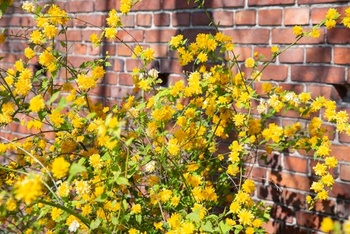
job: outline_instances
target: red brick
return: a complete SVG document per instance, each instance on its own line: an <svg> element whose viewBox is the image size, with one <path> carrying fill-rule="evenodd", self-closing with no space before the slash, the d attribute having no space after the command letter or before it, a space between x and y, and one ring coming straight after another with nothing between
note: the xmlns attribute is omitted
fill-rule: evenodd
<svg viewBox="0 0 350 234"><path fill-rule="evenodd" d="M160 61L160 71L165 71L170 73L181 74L184 70L184 68L183 67L179 65L178 60L170 59L164 59Z"/></svg>
<svg viewBox="0 0 350 234"><path fill-rule="evenodd" d="M280 62L285 63L303 63L304 59L304 49L302 48L298 48L294 47L296 48L291 48L284 52L278 56Z"/></svg>
<svg viewBox="0 0 350 234"><path fill-rule="evenodd" d="M341 164L340 167L340 179L346 181L350 181L350 165L345 164Z"/></svg>
<svg viewBox="0 0 350 234"><path fill-rule="evenodd" d="M164 44L166 45L152 45L151 48L153 48L155 52L154 56L157 58L166 58L168 54L168 47L169 49L168 45Z"/></svg>
<svg viewBox="0 0 350 234"><path fill-rule="evenodd" d="M293 32L292 28L286 28L284 29L272 29L272 43L275 44L290 44L294 42L295 40L295 36L293 33ZM298 44L319 44L324 42L324 29L321 29L320 32L320 36L319 38L305 37L298 41ZM309 28L305 28L304 31L308 31L311 29Z"/></svg>
<svg viewBox="0 0 350 234"><path fill-rule="evenodd" d="M104 81L105 84L112 85L114 86L118 84L117 77L117 75L112 73L107 72L105 76L103 81ZM112 66L115 67L116 67L116 65ZM115 63L117 62L116 60ZM118 71L117 69L116 71Z"/></svg>
<svg viewBox="0 0 350 234"><path fill-rule="evenodd" d="M146 0L141 0L143 1L139 1L132 7L132 11L136 11L136 12L148 10L146 11L156 11L161 9L162 1ZM119 2L118 0L117 2Z"/></svg>
<svg viewBox="0 0 350 234"><path fill-rule="evenodd" d="M350 136L346 135L348 134L342 133L337 134L339 135L339 142L342 143L350 143Z"/></svg>
<svg viewBox="0 0 350 234"><path fill-rule="evenodd" d="M96 2L95 0L94 11L106 11L112 9L116 7L118 9L119 9L119 5L116 6L116 2L121 2L119 1L114 0L111 0L107 1L100 1ZM82 2L84 2L83 0Z"/></svg>
<svg viewBox="0 0 350 234"><path fill-rule="evenodd" d="M298 172L307 174L308 170L308 159L306 158L296 157L284 155L284 167L286 170Z"/></svg>
<svg viewBox="0 0 350 234"><path fill-rule="evenodd" d="M194 26L206 26L210 24L211 23L210 19L206 14L205 12L194 12L195 13L192 13L191 17L193 27Z"/></svg>
<svg viewBox="0 0 350 234"><path fill-rule="evenodd" d="M334 63L337 64L350 64L350 48L344 47L335 47L334 50Z"/></svg>
<svg viewBox="0 0 350 234"><path fill-rule="evenodd" d="M287 25L304 25L309 24L309 9L307 8L286 8L284 11L284 24Z"/></svg>
<svg viewBox="0 0 350 234"><path fill-rule="evenodd" d="M190 13L186 12L182 12L180 13L173 13L172 16L172 22L173 26L189 26L190 24L190 15L191 17Z"/></svg>
<svg viewBox="0 0 350 234"><path fill-rule="evenodd" d="M225 30L224 33L225 33L233 38L233 42L235 43L248 44L268 44L269 40L270 30L266 29L236 29L232 30Z"/></svg>
<svg viewBox="0 0 350 234"><path fill-rule="evenodd" d="M272 54L271 49L271 47L255 47L254 50L254 54L255 56L255 53L258 53L257 57L256 55L255 57L259 58L259 59L261 60L259 61L270 61L271 59ZM260 58L259 57L261 56L265 58Z"/></svg>
<svg viewBox="0 0 350 234"><path fill-rule="evenodd" d="M233 12L232 12L221 10L217 11L214 11L213 14L213 19L216 24L219 24L219 26L233 26L233 20L234 16Z"/></svg>
<svg viewBox="0 0 350 234"><path fill-rule="evenodd" d="M332 51L331 47L313 47L309 48L306 48L306 62L309 63L330 63L331 61Z"/></svg>
<svg viewBox="0 0 350 234"><path fill-rule="evenodd" d="M316 229L320 226L320 222L321 222L320 218L317 214L310 212L301 210L296 212L296 217L297 225L309 228Z"/></svg>
<svg viewBox="0 0 350 234"><path fill-rule="evenodd" d="M336 208L336 212L337 210L336 215L340 218L347 219L350 215L350 202L347 200L338 199Z"/></svg>
<svg viewBox="0 0 350 234"><path fill-rule="evenodd" d="M271 154L267 155L265 154L266 159L264 159L260 158L264 155L259 155L258 158L258 162L259 166L264 167L268 167L275 170L280 170L282 168L281 163L281 158L282 156L278 154Z"/></svg>
<svg viewBox="0 0 350 234"><path fill-rule="evenodd" d="M298 3L301 4L315 4L326 3L330 3L335 2L333 3L344 2L348 2L348 0L299 0Z"/></svg>
<svg viewBox="0 0 350 234"><path fill-rule="evenodd" d="M245 0L234 0L236 1L228 0L216 0L214 1L205 1L205 7L210 8L214 8L214 9L218 8L237 7L244 7Z"/></svg>
<svg viewBox="0 0 350 234"><path fill-rule="evenodd" d="M312 98L315 98L319 96L324 96L325 98L337 101L339 101L341 98L335 87L331 85L313 84L307 84L306 87L306 91L311 93Z"/></svg>
<svg viewBox="0 0 350 234"><path fill-rule="evenodd" d="M335 182L332 188L333 189L329 191L329 196L332 197L339 199L350 199L350 183L346 182Z"/></svg>
<svg viewBox="0 0 350 234"><path fill-rule="evenodd" d="M249 0L248 3L249 6L259 6L276 5L287 5L294 4L295 2L295 0Z"/></svg>
<svg viewBox="0 0 350 234"><path fill-rule="evenodd" d="M158 13L160 14L155 14L153 15L154 19L154 25L157 26L169 26L170 24L170 14L166 13Z"/></svg>
<svg viewBox="0 0 350 234"><path fill-rule="evenodd" d="M335 28L328 30L328 34L327 41L328 43L339 44L346 44L350 43L350 30L347 28Z"/></svg>
<svg viewBox="0 0 350 234"><path fill-rule="evenodd" d="M331 147L331 154L337 158L340 161L350 162L349 155L345 152L350 152L350 146L344 145L337 145L333 144Z"/></svg>
<svg viewBox="0 0 350 234"><path fill-rule="evenodd" d="M284 188L276 184L272 183L271 182L269 186L264 186L258 185L257 188L257 194L259 199L267 200L268 201L272 201L276 204L284 204L288 206L295 207L303 209L307 208L306 199L304 194L293 191L288 190L288 188Z"/></svg>
<svg viewBox="0 0 350 234"><path fill-rule="evenodd" d="M258 11L258 24L261 25L282 25L282 10L280 9L263 9Z"/></svg>
<svg viewBox="0 0 350 234"><path fill-rule="evenodd" d="M344 83L345 81L345 69L340 67L312 66L292 66L291 73L291 77L293 81L311 82L330 83L335 84Z"/></svg>
<svg viewBox="0 0 350 234"><path fill-rule="evenodd" d="M238 57L237 60L238 61L244 61L249 57L251 57L251 49L250 47L240 46L236 46L234 49L235 56Z"/></svg>
<svg viewBox="0 0 350 234"><path fill-rule="evenodd" d="M111 95L110 98L115 99L120 99L127 96L127 95L132 93L133 91L133 89L131 88L122 87L118 86L112 86L110 87L110 91Z"/></svg>
<svg viewBox="0 0 350 234"><path fill-rule="evenodd" d="M87 45L82 44L78 44L78 43L74 45L74 53L78 55L82 55L86 54L87 49L86 46Z"/></svg>
<svg viewBox="0 0 350 234"><path fill-rule="evenodd" d="M66 6L66 11L71 13L78 12L94 12L94 6L92 1L67 1Z"/></svg>
<svg viewBox="0 0 350 234"><path fill-rule="evenodd" d="M123 27L134 27L135 25L136 19L135 21L135 16L133 15L129 15L121 17L121 20Z"/></svg>
<svg viewBox="0 0 350 234"><path fill-rule="evenodd" d="M269 182L271 182L283 188L288 187L288 188L292 188L300 190L309 191L310 186L310 182L309 178L305 175L298 175L294 173L289 173L274 171L270 171L268 172L269 178Z"/></svg>
<svg viewBox="0 0 350 234"><path fill-rule="evenodd" d="M268 81L266 80L282 81L286 80L288 76L288 66L284 65L276 65L270 64L262 73L262 75L261 80Z"/></svg>
<svg viewBox="0 0 350 234"><path fill-rule="evenodd" d="M321 22L325 19L326 14L329 8L329 7L327 8L311 8L311 20L312 24L317 24ZM342 15L344 15L346 7L339 7L335 6L334 8L338 10L338 12ZM333 6L332 7L333 9Z"/></svg>
<svg viewBox="0 0 350 234"><path fill-rule="evenodd" d="M174 10L175 9L190 9L194 7L193 1L192 0L190 4L185 3L187 2L185 1L171 0L168 0L164 1L160 1L161 3L161 9L169 10L170 9ZM152 0L147 0L150 1L154 1Z"/></svg>
<svg viewBox="0 0 350 234"><path fill-rule="evenodd" d="M240 10L235 13L235 25L255 25L256 23L256 11L254 10Z"/></svg>
<svg viewBox="0 0 350 234"><path fill-rule="evenodd" d="M118 44L117 49L117 54L120 56L125 56L130 57L132 55L132 51L130 47L127 45L122 44Z"/></svg>
<svg viewBox="0 0 350 234"><path fill-rule="evenodd" d="M106 22L106 20L105 22L106 17L105 15L101 15L93 14L95 15L85 14L79 14L79 16L75 18L73 18L73 25L76 27L85 27L93 25L99 27L105 26Z"/></svg>
<svg viewBox="0 0 350 234"><path fill-rule="evenodd" d="M67 33L66 31L67 39L69 41L77 41L81 42L83 39L82 31L79 29L80 30L72 29L68 29ZM66 39L64 35L62 34L61 34L56 37L59 40L63 40L65 41ZM88 39L90 34L86 37Z"/></svg>
<svg viewBox="0 0 350 234"><path fill-rule="evenodd" d="M328 214L331 215L335 213L336 201L332 199L332 200L317 201L314 206L313 211L319 212L324 214Z"/></svg>
<svg viewBox="0 0 350 234"><path fill-rule="evenodd" d="M152 25L152 14L140 14L140 13L136 15L136 23L138 26L151 27Z"/></svg>
<svg viewBox="0 0 350 234"><path fill-rule="evenodd" d="M126 71L132 72L131 71L136 67L142 67L142 62L138 59L127 59L126 62Z"/></svg>
<svg viewBox="0 0 350 234"><path fill-rule="evenodd" d="M175 36L180 33L178 32L180 31L173 29L165 29L163 30L149 30L145 31L145 41L148 42L167 42L172 38L170 37Z"/></svg>
<svg viewBox="0 0 350 234"><path fill-rule="evenodd" d="M124 86L133 86L134 84L132 76L129 74L124 73L120 73L119 76L119 80L118 84Z"/></svg>
<svg viewBox="0 0 350 234"><path fill-rule="evenodd" d="M119 30L117 34L117 37L124 42L142 42L144 38L144 31L142 30L131 30L129 29L125 31L123 30Z"/></svg>

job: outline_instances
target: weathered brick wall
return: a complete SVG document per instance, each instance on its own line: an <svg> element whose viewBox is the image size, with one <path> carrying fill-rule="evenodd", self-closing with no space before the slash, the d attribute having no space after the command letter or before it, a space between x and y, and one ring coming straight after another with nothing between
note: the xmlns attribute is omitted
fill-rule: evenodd
<svg viewBox="0 0 350 234"><path fill-rule="evenodd" d="M112 59L112 67L108 68L107 76L94 91L96 97L107 103L114 103L132 90L132 79L129 73L140 62L130 58L131 52L128 46L133 47L138 43L155 48L157 61L154 65L162 73L169 74L167 84L183 78L180 74L184 70L176 63L176 54L168 49L167 43L171 37L179 33L191 38L200 32L214 31L213 27L208 26L209 21L204 12L187 5L185 0L144 0L136 5L133 12L123 18L125 31L119 29L118 38L127 44L106 41L101 48L94 48L89 41L89 35L94 32L100 33L99 27L104 26L107 11L118 6L118 0L62 0L56 2L77 19L71 23L67 38L70 51L69 59L75 66L84 61L103 56L108 52ZM255 198L266 200L272 207L272 221L266 226L269 233L314 233L319 227L320 222L326 214L338 219L347 218L350 213L350 139L343 134L335 134L331 132L330 137L333 141L332 153L340 162L333 173L336 179L329 202L318 203L313 211L308 211L305 200L312 180L312 168L315 164L311 155L304 152L291 152L277 153L270 157L266 163L260 160L254 164L252 176L259 183ZM282 48L293 41L292 27L297 24L309 29L321 21L330 7L336 7L341 13L350 5L349 0L212 0L207 0L207 7L215 22L220 22L220 30L231 36L236 44L235 52L240 55L238 60L243 61L257 51L269 58L271 45L277 45ZM350 84L350 72L348 67L350 63L350 30L340 27L328 31L321 28L321 37L316 39L304 39L286 53L281 55L264 73L262 80L278 82L284 87L298 92L305 91L311 92L314 97L321 95L337 101L340 107L350 113L350 106L347 91ZM11 40L0 46L0 56L5 57L0 66L6 68L19 58L23 57L22 53L27 44L20 40ZM19 31L21 26L27 27L34 24L30 16L21 14L18 10L12 10L0 20L0 27L15 32ZM295 120L295 116L288 113L279 120L283 124ZM334 127L329 124L328 128L332 131ZM11 130L18 131L19 125ZM261 89L259 82L255 89ZM85 20L95 25L85 24ZM2 130L2 134L7 134Z"/></svg>

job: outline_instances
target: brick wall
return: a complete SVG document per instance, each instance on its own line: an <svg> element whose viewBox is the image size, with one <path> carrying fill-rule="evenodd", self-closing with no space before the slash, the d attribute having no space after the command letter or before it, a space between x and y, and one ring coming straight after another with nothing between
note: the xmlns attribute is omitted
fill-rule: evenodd
<svg viewBox="0 0 350 234"><path fill-rule="evenodd" d="M346 219L350 212L350 138L342 134L331 133L330 136L333 141L332 154L341 162L333 173L337 181L330 195L330 201L317 203L314 211L308 211L305 200L312 178L312 168L315 164L311 156L303 152L285 152L271 156L266 162L259 161L253 165L252 176L258 183L256 198L265 200L272 208L272 220L266 226L269 233L315 233L323 216L330 215L338 219ZM207 0L207 7L215 22L220 22L220 30L231 36L236 44L236 51L241 61L257 52L269 57L271 45L277 45L282 48L293 41L292 27L297 23L308 29L322 20L328 8L335 7L342 13L350 5L348 0ZM350 63L350 30L338 27L329 31L321 29L321 38L302 40L293 48L278 58L274 64L265 71L262 79L280 83L284 87L298 92L305 91L311 92L313 96L323 95L338 102L340 107L350 113L349 97L347 93L350 82L350 72L348 67ZM181 33L192 39L197 33L215 31L212 27L207 26L209 21L204 12L187 5L185 0L144 0L134 7L134 11L123 19L126 31L120 30L117 37L132 47L137 43L155 48L157 60L153 65L167 78L168 85L183 77L179 74L185 69L176 64L176 54L168 49L167 43L172 36ZM84 61L103 56L108 52L112 59L112 65L103 81L94 91L95 97L107 103L114 103L132 90L132 80L129 73L134 67L139 65L138 61L130 58L131 54L130 49L122 43L106 41L101 48L94 48L89 41L89 35L94 32L99 33L99 27L104 26L107 11L118 6L118 0L62 0L56 2L73 16L80 19L72 22L68 34L71 60L75 66ZM13 40L0 46L0 56L4 58L0 66L5 69L17 59L23 57L22 52L27 45L21 40ZM27 27L33 25L32 18L15 10L11 10L0 21L0 28L6 27L14 33L19 31L21 26ZM293 116L286 115L279 120L282 124L293 121ZM84 21L92 22L95 26L87 25ZM18 126L14 126L11 130L16 131ZM259 82L255 89L261 89ZM334 126L328 126L331 131Z"/></svg>

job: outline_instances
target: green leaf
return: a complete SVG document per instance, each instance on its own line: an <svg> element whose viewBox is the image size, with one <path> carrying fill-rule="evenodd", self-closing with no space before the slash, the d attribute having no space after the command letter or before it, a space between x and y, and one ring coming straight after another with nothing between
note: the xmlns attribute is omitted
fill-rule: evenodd
<svg viewBox="0 0 350 234"><path fill-rule="evenodd" d="M116 183L119 185L130 185L127 178L123 177L120 177L116 179Z"/></svg>
<svg viewBox="0 0 350 234"><path fill-rule="evenodd" d="M140 214L136 215L135 214L135 218L138 223L141 224L142 220L142 215Z"/></svg>
<svg viewBox="0 0 350 234"><path fill-rule="evenodd" d="M50 105L57 99L60 93L60 91L58 91L54 93L53 94L50 98L47 104Z"/></svg>
<svg viewBox="0 0 350 234"><path fill-rule="evenodd" d="M207 221L206 223L202 225L202 230L205 232L211 233L215 230L213 230L213 226L211 222Z"/></svg>
<svg viewBox="0 0 350 234"><path fill-rule="evenodd" d="M90 228L93 230L99 227L100 223L101 225L101 221L98 217L97 219L92 221L90 225Z"/></svg>
<svg viewBox="0 0 350 234"><path fill-rule="evenodd" d="M231 229L231 226L227 224L222 221L219 223L219 227L221 231L221 233L226 234L224 233L229 233Z"/></svg>
<svg viewBox="0 0 350 234"><path fill-rule="evenodd" d="M79 163L73 163L70 168L69 172L69 176L68 181L71 181L78 173L85 172L86 170L85 166L83 166L84 163L86 159L85 158L81 158L78 162Z"/></svg>

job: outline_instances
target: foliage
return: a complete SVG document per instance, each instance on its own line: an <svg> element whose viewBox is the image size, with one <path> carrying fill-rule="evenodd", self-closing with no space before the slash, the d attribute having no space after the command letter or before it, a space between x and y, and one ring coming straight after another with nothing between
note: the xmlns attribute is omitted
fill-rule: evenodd
<svg viewBox="0 0 350 234"><path fill-rule="evenodd" d="M259 93L253 87L254 82L259 80L264 69L280 54L288 48L281 50L277 46L272 47L272 56L268 62L262 62L262 55L246 59L245 65L251 73L245 74L237 60L232 39L219 31L215 34L198 34L196 40L192 42L179 35L171 39L169 46L178 52L180 65L192 64L193 70L186 75L187 82L181 80L166 88L157 85L161 82L155 69L147 70L147 66L154 58L154 50L137 46L133 50L133 56L141 61L143 66L134 69L135 94L126 97L120 105L106 106L92 101L89 94L104 77L106 67L110 66L109 56L84 63L74 68L69 60L67 42L62 40L69 30L68 23L72 18L55 4L40 6L25 1L22 9L34 15L36 27L28 37L28 46L24 52L27 59L17 61L12 68L1 70L0 105L0 124L6 128L17 121L31 133L10 141L2 137L0 152L6 162L0 168L1 173L0 214L3 220L2 229L15 232L34 233L42 232L49 233L74 232L127 233L264 233L263 223L269 220L269 207L252 199L257 186L251 177L248 163L274 151L301 150L313 152L315 159L321 159L314 168L318 180L312 183L313 196L307 197L311 208L315 200L325 200L335 180L328 170L337 166L337 161L330 153L331 143L322 124L326 121L335 124L338 131L350 134L347 112L336 110L336 103L319 96L313 100L308 92L297 94L267 82L263 83L263 93ZM127 14L136 2L122 0L120 11L114 9L110 11L100 35L92 34L90 38L95 46L100 46L105 39L118 41L117 32L122 27L121 14ZM324 21L307 33L298 25L293 30L296 37L294 44L305 36L319 37L318 28L326 25L329 29L340 16L334 9L330 9ZM278 125L275 118L285 111L297 113L303 119L289 125ZM229 152L219 153L219 143L230 140ZM36 58L42 67L34 73L29 64ZM350 7L343 21L349 28ZM1 43L14 35L1 34Z"/></svg>

